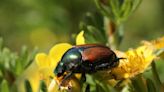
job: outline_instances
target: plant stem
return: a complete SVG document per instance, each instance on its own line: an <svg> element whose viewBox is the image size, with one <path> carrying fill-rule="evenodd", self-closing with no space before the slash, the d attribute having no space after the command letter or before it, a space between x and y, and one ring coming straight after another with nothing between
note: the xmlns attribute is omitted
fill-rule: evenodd
<svg viewBox="0 0 164 92"><path fill-rule="evenodd" d="M151 65L152 66L152 70L153 76L157 85L158 89L159 87L160 92L164 92L164 87L162 86L162 82L161 82L158 74L157 71L155 62L153 61Z"/></svg>
<svg viewBox="0 0 164 92"><path fill-rule="evenodd" d="M158 75L155 62L153 61L151 65L152 66L152 70L153 76L157 84L157 85L161 85L162 84L160 80L159 75Z"/></svg>
<svg viewBox="0 0 164 92"><path fill-rule="evenodd" d="M108 43L112 49L118 49L123 37L123 25L121 23L115 22L112 21L107 18L105 20L105 27L108 38Z"/></svg>
<svg viewBox="0 0 164 92"><path fill-rule="evenodd" d="M141 75L143 74L140 74L133 79L132 80L132 84L135 90L135 92L147 92L147 89L144 82L146 82L143 80L145 80L143 76Z"/></svg>

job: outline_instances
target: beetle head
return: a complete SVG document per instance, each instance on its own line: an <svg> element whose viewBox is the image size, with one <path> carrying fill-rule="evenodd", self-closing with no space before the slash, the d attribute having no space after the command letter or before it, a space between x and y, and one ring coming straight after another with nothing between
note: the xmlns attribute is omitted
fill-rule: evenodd
<svg viewBox="0 0 164 92"><path fill-rule="evenodd" d="M59 77L63 75L64 75L65 71L67 74L67 72L71 72L73 70L77 67L79 66L77 65L79 65L82 58L81 53L79 50L80 49L74 48L69 49L65 54L64 52L64 55L62 57L61 61L59 62L55 70L54 71L55 75L57 75Z"/></svg>
<svg viewBox="0 0 164 92"><path fill-rule="evenodd" d="M59 77L63 75L65 71L65 65L61 62L59 62L59 63L54 71L55 75L57 75L57 77Z"/></svg>
<svg viewBox="0 0 164 92"><path fill-rule="evenodd" d="M66 73L67 72L74 70L80 63L82 58L81 53L79 50L80 49L75 48L71 48L73 49L68 50L63 56L61 60L61 64L62 62L65 66Z"/></svg>

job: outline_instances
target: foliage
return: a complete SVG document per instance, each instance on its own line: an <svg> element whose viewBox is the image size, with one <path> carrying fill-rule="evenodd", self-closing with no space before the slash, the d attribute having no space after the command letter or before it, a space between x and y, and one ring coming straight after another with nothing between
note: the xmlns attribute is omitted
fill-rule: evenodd
<svg viewBox="0 0 164 92"><path fill-rule="evenodd" d="M12 52L6 47L3 46L3 41L1 37L0 42L0 79L1 87L0 87L2 91L0 92L17 92L16 86L15 82L18 78L31 63L32 62L34 57L36 53L36 51L38 49L33 50L35 51L29 52L27 49L27 47L23 46L20 53Z"/></svg>
<svg viewBox="0 0 164 92"><path fill-rule="evenodd" d="M120 45L123 40L124 36L124 24L128 19L131 14L135 11L141 2L141 0L95 0L95 3L99 11L95 13L89 13L91 12L86 13L85 17L79 24L81 32L77 35L76 40L76 45L82 44L89 43L97 43L102 44L108 46L115 51L118 56L124 56L127 58L124 60L120 60L120 65L115 68L110 70L110 75L106 70L104 74L104 72L91 75L87 74L87 79L85 83L81 82L79 75L75 76L70 80L72 84L69 84L65 86L71 85L71 89L58 90L59 86L57 82L61 80L56 79L55 75L53 74L53 70L56 65L65 51L72 47L72 45L63 43L61 44L57 44L52 48L48 54L42 53L36 54L37 49L32 50L30 53L24 45L19 53L10 51L9 49L3 46L3 41L4 40L0 39L0 92L15 92L19 91L19 82L20 86L23 81L25 91L30 92L34 91L34 87L36 86L35 91L42 92L54 91L60 92L64 91L65 92L71 91L72 92L76 92L80 90L82 92L164 92L164 87L163 83L160 79L159 75L156 68L156 61L160 61L156 58L160 57L163 58L164 50L163 51L164 45L164 38L162 38L148 42L145 41L143 46L139 46L138 48L129 50L126 52L119 51ZM152 71L150 78L148 78L144 75L146 71ZM55 19L60 25L64 22L68 22L68 19L63 19L66 21L61 21L57 18ZM47 12L51 12L53 10L47 11L37 5L36 9L42 10ZM50 17L46 18L49 22L52 18L50 14ZM69 22L67 26L62 28L70 28ZM54 84L54 81L57 81L56 84ZM53 15L59 14L58 12ZM47 8L51 8L48 6L47 4ZM152 67L149 69L150 65ZM58 30L64 30L60 29Z"/></svg>

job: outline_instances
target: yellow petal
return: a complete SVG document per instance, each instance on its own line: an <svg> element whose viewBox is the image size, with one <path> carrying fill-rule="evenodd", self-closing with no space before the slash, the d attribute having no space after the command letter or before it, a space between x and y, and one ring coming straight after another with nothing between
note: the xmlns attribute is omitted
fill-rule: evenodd
<svg viewBox="0 0 164 92"><path fill-rule="evenodd" d="M56 81L54 80L52 80L48 88L48 92L61 92L59 89L59 87Z"/></svg>
<svg viewBox="0 0 164 92"><path fill-rule="evenodd" d="M38 54L37 54L35 58L36 62L39 67L40 68L49 67L50 65L50 60L48 60L48 58L46 54L44 53L40 53Z"/></svg>
<svg viewBox="0 0 164 92"><path fill-rule="evenodd" d="M124 57L127 59L123 59L118 62L120 62L118 67L113 68L112 70L112 74L115 75L116 78L118 79L122 79L122 78L124 79L133 77L139 74L144 72L148 67L151 63L155 57L155 55L153 55L153 48L151 47L145 46L141 46L136 49L133 49L129 50L125 53L123 54L125 55L119 56L120 55L122 54L119 54L116 53L118 57L122 57L123 56Z"/></svg>
<svg viewBox="0 0 164 92"><path fill-rule="evenodd" d="M157 49L161 49L164 48L164 36L155 40L149 41L151 42L147 41L142 41L142 43L146 46L148 46L151 47L149 46L154 47L152 48L159 50Z"/></svg>
<svg viewBox="0 0 164 92"><path fill-rule="evenodd" d="M153 46L154 44L157 49L159 49L164 48L164 37L162 37L156 40L153 40L152 42Z"/></svg>
<svg viewBox="0 0 164 92"><path fill-rule="evenodd" d="M26 92L24 86L24 84L25 80L29 80L32 88L32 92L37 92L39 87L40 78L39 74L39 70L37 69L39 69L37 64L35 63L37 62L32 62L32 63L22 74L22 75L17 78L16 83L18 88L18 92Z"/></svg>
<svg viewBox="0 0 164 92"><path fill-rule="evenodd" d="M61 43L56 45L50 50L48 57L49 57L51 62L50 63L51 67L56 67L57 63L58 63L65 52L73 46L67 43Z"/></svg>
<svg viewBox="0 0 164 92"><path fill-rule="evenodd" d="M43 81L47 84L45 85L49 85L51 80L50 77L54 77L53 70L50 68L43 68L39 70L39 74L40 80L45 80Z"/></svg>
<svg viewBox="0 0 164 92"><path fill-rule="evenodd" d="M77 35L76 40L76 45L78 45L85 44L85 40L83 34L84 36L84 31L82 31Z"/></svg>

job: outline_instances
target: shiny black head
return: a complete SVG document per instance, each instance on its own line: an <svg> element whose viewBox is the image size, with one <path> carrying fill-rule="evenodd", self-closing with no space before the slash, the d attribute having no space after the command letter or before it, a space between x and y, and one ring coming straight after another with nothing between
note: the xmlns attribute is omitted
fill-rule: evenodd
<svg viewBox="0 0 164 92"><path fill-rule="evenodd" d="M81 52L81 50L77 48L72 48L68 50L63 56L61 60L58 64L54 72L59 78L61 76L65 73L63 72L67 72L71 71L77 67L78 67L78 66L81 62L82 57Z"/></svg>

